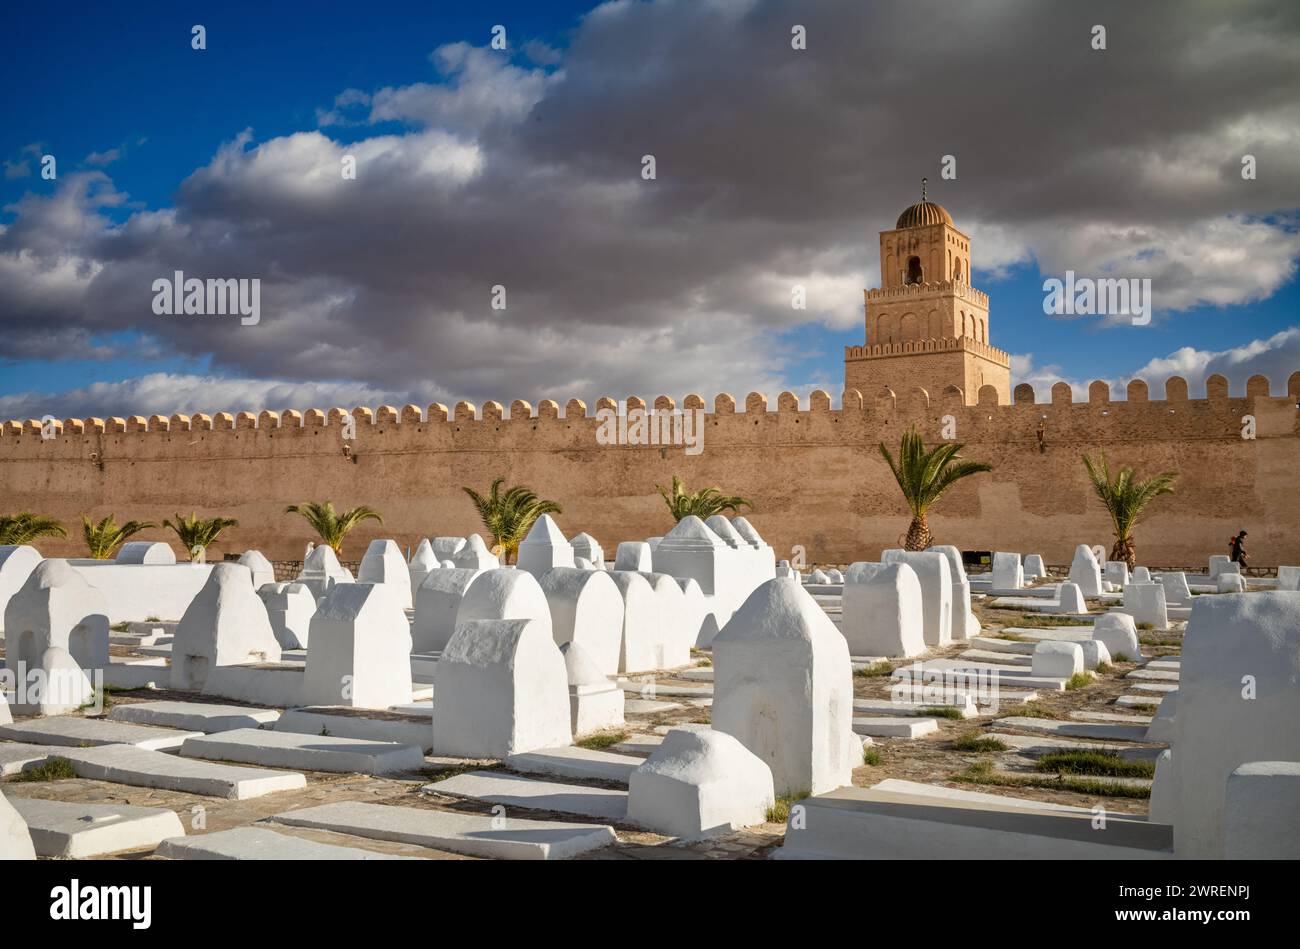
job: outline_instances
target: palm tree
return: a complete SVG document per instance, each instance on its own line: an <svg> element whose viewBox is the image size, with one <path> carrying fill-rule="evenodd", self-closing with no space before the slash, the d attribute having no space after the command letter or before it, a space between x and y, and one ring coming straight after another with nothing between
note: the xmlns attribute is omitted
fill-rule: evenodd
<svg viewBox="0 0 1300 949"><path fill-rule="evenodd" d="M501 493L500 488L506 479L498 478L492 484L488 495L484 497L468 486L462 488L473 501L484 526L492 541L494 550L499 550L508 564L517 552L519 545L539 517L545 514L561 514L563 509L557 502L541 499L530 489L520 484Z"/></svg>
<svg viewBox="0 0 1300 949"><path fill-rule="evenodd" d="M1106 508L1112 520L1116 540L1110 555L1110 560L1125 560L1130 570L1136 566L1136 549L1132 536L1133 527L1143 518L1147 505L1159 495L1173 493L1173 485L1178 473L1171 471L1162 472L1143 481L1134 480L1132 467L1122 466L1112 478L1104 451L1097 462L1085 454L1082 458L1089 477L1099 498Z"/></svg>
<svg viewBox="0 0 1300 949"><path fill-rule="evenodd" d="M162 526L174 530L186 550L190 552L191 561L195 560L197 548L207 548L216 542L219 536L224 529L238 526L238 520L218 517L210 519L198 519L195 513L185 517L175 514L176 521L164 520Z"/></svg>
<svg viewBox="0 0 1300 949"><path fill-rule="evenodd" d="M49 536L66 537L66 530L60 522L51 517L26 511L11 515L0 515L0 546L29 544L38 537Z"/></svg>
<svg viewBox="0 0 1300 949"><path fill-rule="evenodd" d="M341 546L348 533L361 522L370 519L383 523L382 516L372 508L365 506L359 506L337 514L331 502L311 502L299 505L290 505L285 509L285 513L297 513L304 517L316 531L325 543L333 549L336 555L341 555Z"/></svg>
<svg viewBox="0 0 1300 949"><path fill-rule="evenodd" d="M134 535L144 530L155 528L156 523L131 520L119 526L115 521L114 516L110 514L97 523L83 514L83 534L88 550L90 558L100 560L110 559L118 548Z"/></svg>
<svg viewBox="0 0 1300 949"><path fill-rule="evenodd" d="M744 497L722 495L718 487L710 487L687 493L681 477L673 475L671 490L655 485L676 521L680 521L683 517L694 515L704 519L724 511L739 513L741 507L753 507L752 502Z"/></svg>
<svg viewBox="0 0 1300 949"><path fill-rule="evenodd" d="M944 442L927 452L920 434L914 426L903 434L897 463L883 442L878 447L891 468L913 517L903 546L910 551L924 550L932 545L933 538L927 523L927 514L946 489L960 479L977 473L992 471L991 465L982 462L958 461L961 443Z"/></svg>

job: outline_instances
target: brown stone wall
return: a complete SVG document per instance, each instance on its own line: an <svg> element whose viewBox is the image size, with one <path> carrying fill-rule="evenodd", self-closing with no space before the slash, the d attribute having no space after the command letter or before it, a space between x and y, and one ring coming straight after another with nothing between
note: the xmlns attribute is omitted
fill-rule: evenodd
<svg viewBox="0 0 1300 949"><path fill-rule="evenodd" d="M875 559L883 547L895 546L909 523L905 508L876 444L897 445L901 432L915 422L930 440L938 440L944 414L953 415L966 457L991 461L995 472L966 480L941 500L930 520L938 543L1043 554L1048 563L1067 563L1076 543L1110 544L1108 519L1090 489L1078 456L1105 449L1114 464L1133 464L1142 475L1170 468L1181 473L1176 496L1159 499L1136 534L1140 559L1152 565L1203 565L1239 528L1249 529L1253 564L1300 563L1300 372L1285 396L1269 397L1263 379L1252 379L1248 398L1226 398L1226 383L1211 379L1209 399L1158 401L1105 401L1101 385L1093 402L1031 403L1019 386L1015 405L956 405L938 398L868 399L833 412L824 392L799 408L791 395L777 411L751 398L752 411L732 411L727 397L706 418L703 453L688 457L681 447L609 447L596 443L598 420L544 401L535 414L521 402L505 420L497 403L488 403L479 417L462 404L448 421L444 408L356 410L356 439L345 456L338 418L315 412L275 414L65 422L55 439L42 440L38 424L7 423L0 435L0 511L33 510L62 519L71 537L39 542L46 555L80 554L80 514L154 520L192 511L240 519L208 558L257 547L273 560L299 560L311 534L303 519L282 513L288 503L331 499L338 507L369 504L384 513L385 525L363 524L344 545L345 559L356 560L374 537L393 537L404 547L427 535L463 535L482 528L461 485L484 489L499 475L563 504L559 522L567 534L588 530L612 553L618 541L660 535L673 526L654 487L680 474L691 488L712 485L754 499L753 521L783 559L799 544L811 563ZM1258 438L1242 440L1242 416L1257 417ZM1040 452L1035 430L1044 421L1046 452ZM150 531L142 538L169 538L169 533Z"/></svg>

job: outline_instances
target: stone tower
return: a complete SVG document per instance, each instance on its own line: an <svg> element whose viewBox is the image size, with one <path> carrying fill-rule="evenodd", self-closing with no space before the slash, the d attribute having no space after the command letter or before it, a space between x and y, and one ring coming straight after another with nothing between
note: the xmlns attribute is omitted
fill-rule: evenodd
<svg viewBox="0 0 1300 949"><path fill-rule="evenodd" d="M954 387L960 391L963 404L977 404L983 389L987 400L995 392L997 404L1010 403L1009 355L989 345L988 295L970 286L970 238L956 228L950 214L941 206L926 200L924 178L921 201L902 211L893 230L880 232L881 288L865 290L866 345L845 347L845 389L857 389L868 401L887 388L900 398L920 386L934 403Z"/></svg>

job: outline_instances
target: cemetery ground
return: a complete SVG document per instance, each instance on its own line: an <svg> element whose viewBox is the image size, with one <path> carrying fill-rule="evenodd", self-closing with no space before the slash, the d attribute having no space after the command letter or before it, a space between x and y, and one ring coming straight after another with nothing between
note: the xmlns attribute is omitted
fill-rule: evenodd
<svg viewBox="0 0 1300 949"><path fill-rule="evenodd" d="M913 720L933 721L934 729L909 737L876 736L865 746L863 763L853 770L853 786L868 788L888 779L1088 808L1103 807L1107 813L1145 815L1155 755L1165 746L1143 741L1110 742L1086 737L1044 737L1037 725L1129 724L1145 728L1164 693L1135 689L1144 681L1125 678L1139 663L1117 661L1074 688L1026 690L1009 685L1011 700L963 719L955 709L929 707L884 713L905 727ZM345 801L486 816L501 813L491 801L462 798L433 790L435 782L473 771L548 780L582 788L626 792L627 782L570 774L530 775L496 760L469 761L428 756L419 770L378 775L321 772L294 768L305 776L306 786L239 800L69 776L54 747L46 761L0 779L0 787L11 801L28 799L169 809L178 815L191 842L201 835L238 828L261 828L283 836L382 855L450 860L477 858L450 850L290 824L276 818L301 809ZM631 676L623 685L628 704L623 727L577 736L576 747L644 759L670 727L710 723L712 664L707 650L693 650L691 668ZM766 859L783 843L790 798L783 798L768 812L768 822L700 840L684 841L641 830L624 820L509 804L505 816L536 820L610 825L617 835L613 844L578 855L576 859ZM920 661L957 659L973 651L985 662L996 648L1033 641L1025 632L1036 629L1070 630L1070 620L994 607L980 596L971 604L983 627L979 638L928 650L923 657L855 663L854 704L880 714L890 700L891 670ZM139 702L209 702L193 693L160 688L107 689L102 716ZM1163 632L1141 631L1143 662L1178 660L1183 623ZM96 855L108 859L159 859L155 845ZM400 713L337 709L333 713L429 723ZM113 659L140 658L134 647L113 645ZM1005 653L1011 663L1028 659L1023 651ZM243 703L223 699L220 704L235 707Z"/></svg>

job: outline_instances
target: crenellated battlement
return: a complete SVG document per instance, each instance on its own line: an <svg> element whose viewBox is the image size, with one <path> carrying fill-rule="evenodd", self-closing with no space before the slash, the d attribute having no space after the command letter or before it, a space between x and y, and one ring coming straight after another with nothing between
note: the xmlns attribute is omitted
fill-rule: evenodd
<svg viewBox="0 0 1300 949"><path fill-rule="evenodd" d="M742 414L894 414L934 408L952 409L976 407L1010 415L1024 405L1053 406L1080 404L1158 405L1167 402L1170 409L1187 402L1222 402L1230 399L1229 381L1218 373L1207 378L1203 398L1192 398L1186 379L1174 375L1163 381L1163 399L1152 398L1148 381L1136 378L1127 384L1125 400L1112 400L1109 384L1098 379L1089 385L1087 401L1076 402L1072 388L1062 381L1054 385L1043 402L1030 384L1016 385L1011 405L998 405L996 389L986 385L979 391L975 405L967 405L961 387L951 385L934 394L920 387L898 392L888 388L870 394L850 389L843 394L840 409L833 409L831 395L820 388L811 392L806 402L790 391L781 392L772 408L765 393L749 392L740 408L731 393L718 393L709 412L704 397L694 392L684 396L679 411L676 400L667 395L657 396L649 406L642 397L628 396L622 403L610 396L601 396L594 404L595 412L609 411L661 413L680 411L704 411L709 419ZM316 429L341 426L349 416L356 427L393 428L416 425L487 423L526 420L538 422L597 418L581 399L569 399L561 413L559 401L543 398L536 407L524 399L511 402L508 413L501 402L487 400L481 408L465 400L450 409L444 404L389 406L275 411L271 410L185 414L52 420L44 432L41 420L9 420L0 425L0 438L48 441L51 433L61 437L103 434L246 431L276 429ZM848 359L961 349L995 357L1005 353L970 339L950 339L867 347L845 347ZM1244 399L1274 398L1268 378L1257 374L1246 381ZM1275 394L1300 399L1300 370L1289 377L1286 391Z"/></svg>
<svg viewBox="0 0 1300 949"><path fill-rule="evenodd" d="M876 301L885 302L908 297L939 293L949 294L988 310L989 298L987 294L959 280L944 281L909 284L890 288L873 288L865 289L865 299L869 302Z"/></svg>
<svg viewBox="0 0 1300 949"><path fill-rule="evenodd" d="M957 352L968 352L990 360L1002 366L1009 367L1010 355L1005 351L970 337L933 338L881 344L845 347L845 359L850 361L932 353Z"/></svg>

